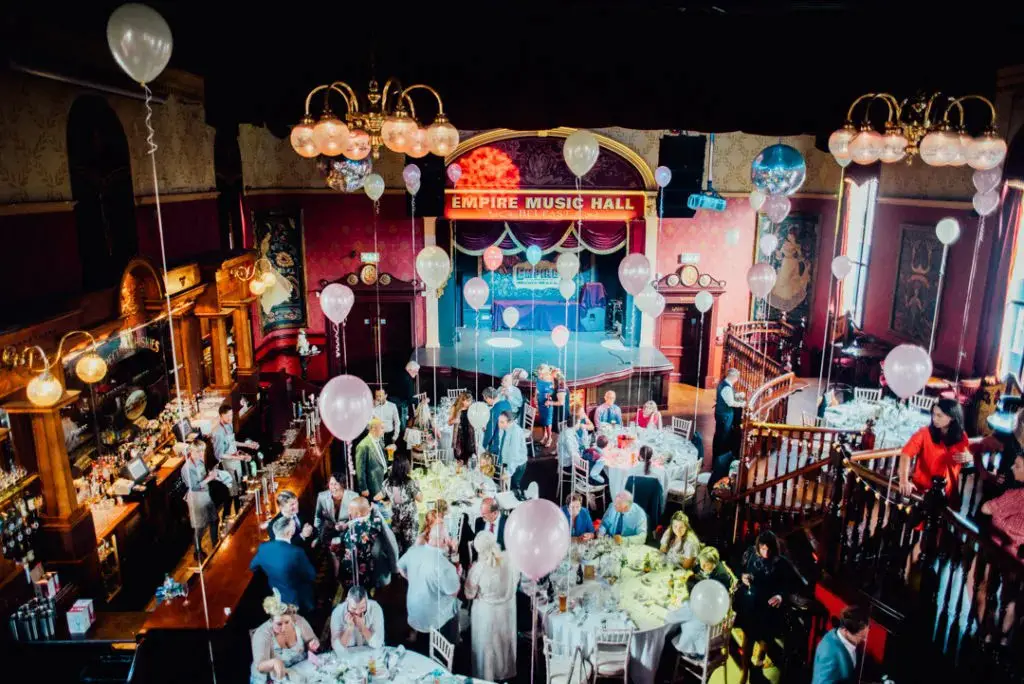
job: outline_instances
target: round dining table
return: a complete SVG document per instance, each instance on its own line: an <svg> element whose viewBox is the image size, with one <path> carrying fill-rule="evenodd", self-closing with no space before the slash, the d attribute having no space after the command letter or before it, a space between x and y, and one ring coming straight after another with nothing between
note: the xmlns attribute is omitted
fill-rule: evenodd
<svg viewBox="0 0 1024 684"><path fill-rule="evenodd" d="M610 498L613 498L624 489L629 476L642 474L642 466L638 466L639 451L642 446L651 446L654 453L650 475L661 481L663 492L667 494L670 483L684 478L687 465L695 464L698 460L696 447L688 440L668 430L658 430L603 426L602 431L610 440L609 446L605 448L601 459L607 478Z"/></svg>
<svg viewBox="0 0 1024 684"><path fill-rule="evenodd" d="M892 400L887 399L877 402L862 400L855 400L827 408L824 417L826 426L842 429L864 430L869 419L874 421L875 449L893 449L901 447L921 428L929 424L930 416L927 412L900 404Z"/></svg>
<svg viewBox="0 0 1024 684"><path fill-rule="evenodd" d="M360 684L371 681L375 684L386 682L397 684L411 684L432 675L432 681L444 684L465 684L468 678L455 675L427 657L399 646L376 649L365 647L348 648L341 652L330 651L310 657L294 665L287 670L289 684ZM376 676L368 676L369 662L374 661Z"/></svg>

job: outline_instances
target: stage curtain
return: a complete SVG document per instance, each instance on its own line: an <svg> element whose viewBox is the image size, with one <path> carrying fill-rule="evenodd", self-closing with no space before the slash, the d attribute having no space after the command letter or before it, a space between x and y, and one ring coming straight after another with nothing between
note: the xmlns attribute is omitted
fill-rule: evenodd
<svg viewBox="0 0 1024 684"><path fill-rule="evenodd" d="M481 255L486 248L496 244L506 255L519 253L536 244L545 253L584 250L598 254L608 254L623 248L627 235L627 224L623 222L598 222L584 223L579 237L574 222L523 222L519 223L475 221L458 224L455 231L457 249L461 252L476 256Z"/></svg>
<svg viewBox="0 0 1024 684"><path fill-rule="evenodd" d="M1022 204L1024 193L1021 189L1007 186L999 214L995 218L999 219L994 227L991 218L986 221L992 234L993 243L988 265L987 283L991 284L985 294L980 321L980 330L975 357L975 372L979 375L996 374L999 361L999 355L1009 282L1013 267L1018 227L1022 217Z"/></svg>

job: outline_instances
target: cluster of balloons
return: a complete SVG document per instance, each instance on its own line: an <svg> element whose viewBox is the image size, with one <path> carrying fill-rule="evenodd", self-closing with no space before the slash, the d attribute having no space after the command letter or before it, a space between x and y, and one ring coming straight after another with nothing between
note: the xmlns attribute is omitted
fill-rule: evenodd
<svg viewBox="0 0 1024 684"><path fill-rule="evenodd" d="M594 134L586 130L577 130L568 136L563 145L563 156L568 167L578 178L582 178L594 165L599 155L599 142Z"/></svg>
<svg viewBox="0 0 1024 684"><path fill-rule="evenodd" d="M556 270L560 277L559 288L559 293L567 303L576 292L576 285L575 278L579 271L580 267L580 262L578 256L572 252L565 252L560 254L556 261Z"/></svg>
<svg viewBox="0 0 1024 684"><path fill-rule="evenodd" d="M320 306L325 316L333 323L337 325L344 324L354 304L354 293L348 286L338 283L331 283L324 288L320 295Z"/></svg>
<svg viewBox="0 0 1024 684"><path fill-rule="evenodd" d="M797 191L804 181L806 174L806 164L802 154L791 146L780 143L764 148L753 160L751 166L751 179L755 189L751 192L750 201L752 208L763 213L775 224L781 223L789 214L791 206L788 196Z"/></svg>
<svg viewBox="0 0 1024 684"><path fill-rule="evenodd" d="M650 263L646 256L638 253L632 253L625 256L618 266L618 274L620 282L625 290L634 297L634 303L636 307L646 314L656 318L663 312L665 305L665 297L655 290L652 283L653 274Z"/></svg>
<svg viewBox="0 0 1024 684"><path fill-rule="evenodd" d="M408 164L403 170L402 176L409 194L414 196L419 192L421 181L421 169L415 164Z"/></svg>
<svg viewBox="0 0 1024 684"><path fill-rule="evenodd" d="M973 173L972 180L977 191L971 200L975 211L982 217L992 214L999 205L1001 198L998 188L1002 179L1002 169L1000 165L988 170L977 170Z"/></svg>

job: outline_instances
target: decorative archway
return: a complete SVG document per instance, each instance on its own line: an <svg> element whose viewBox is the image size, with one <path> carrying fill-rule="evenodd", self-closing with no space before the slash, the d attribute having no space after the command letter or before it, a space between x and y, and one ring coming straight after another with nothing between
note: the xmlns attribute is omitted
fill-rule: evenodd
<svg viewBox="0 0 1024 684"><path fill-rule="evenodd" d="M140 324L146 320L147 303L157 302L163 298L163 285L156 269L146 258L137 257L128 262L125 268L120 282L119 293L119 314L126 327L133 327Z"/></svg>

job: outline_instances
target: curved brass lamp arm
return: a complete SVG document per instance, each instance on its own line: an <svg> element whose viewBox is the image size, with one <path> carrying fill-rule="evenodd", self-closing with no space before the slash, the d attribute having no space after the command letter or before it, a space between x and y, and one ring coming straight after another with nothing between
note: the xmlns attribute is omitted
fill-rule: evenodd
<svg viewBox="0 0 1024 684"><path fill-rule="evenodd" d="M30 372L34 372L32 364L34 353L32 352L38 352L44 364L43 372L49 371L52 365L43 349L39 345L28 346L22 353L25 358L25 362Z"/></svg>
<svg viewBox="0 0 1024 684"><path fill-rule="evenodd" d="M305 113L308 117L310 113L310 106L313 95L322 90L326 89L330 87L329 85L321 85L312 89L307 95L305 102Z"/></svg>
<svg viewBox="0 0 1024 684"><path fill-rule="evenodd" d="M958 127L962 128L964 124L964 108L960 101L962 98L958 98L956 99L951 99L943 115L943 122L948 124L949 112L955 106L959 112L959 118Z"/></svg>
<svg viewBox="0 0 1024 684"><path fill-rule="evenodd" d="M335 81L330 84L330 88L341 95L345 102L349 114L358 113L358 100L356 94L349 85L341 81ZM344 91L339 86L345 87Z"/></svg>
<svg viewBox="0 0 1024 684"><path fill-rule="evenodd" d="M398 106L401 107L402 97L402 89L400 81L393 77L389 77L384 86L381 92L381 112L387 112L387 100L389 91L393 84L398 94Z"/></svg>
<svg viewBox="0 0 1024 684"><path fill-rule="evenodd" d="M888 93L879 93L874 97L885 100L889 106L889 116L887 123L892 123L894 112L896 121L899 122L902 114L902 109L899 103L894 96Z"/></svg>
<svg viewBox="0 0 1024 684"><path fill-rule="evenodd" d="M53 363L58 363L63 356L63 346L66 340L70 337L77 334L82 334L89 338L94 350L97 346L97 343L93 335L86 331L71 331L62 336L59 342L57 351L54 358Z"/></svg>
<svg viewBox="0 0 1024 684"><path fill-rule="evenodd" d="M402 99L404 99L410 91L417 89L425 89L432 93L437 100L439 109L438 115L444 115L443 102L438 92L431 86L424 84L414 84L404 89L401 94Z"/></svg>
<svg viewBox="0 0 1024 684"><path fill-rule="evenodd" d="M853 112L855 108L859 103L865 99L877 97L875 93L868 93L863 95L862 95L855 99L848 109L846 120L849 122L852 122L853 116Z"/></svg>
<svg viewBox="0 0 1024 684"><path fill-rule="evenodd" d="M407 103L409 108L411 117L415 120L416 116L414 105L412 98L407 93L403 93L402 95Z"/></svg>
<svg viewBox="0 0 1024 684"><path fill-rule="evenodd" d="M862 123L864 125L870 125L869 115L871 106L874 102L879 100L886 104L888 112L888 122L892 122L893 108L891 103L882 93L873 95L865 108Z"/></svg>
<svg viewBox="0 0 1024 684"><path fill-rule="evenodd" d="M941 94L941 92L936 92L929 98L924 114L924 118L923 122L926 128L927 127L931 126L931 122L930 115L932 107L935 101Z"/></svg>
<svg viewBox="0 0 1024 684"><path fill-rule="evenodd" d="M966 95L953 100L953 104L960 106L961 114L961 124L962 126L963 110L960 104L965 100L979 100L988 105L991 115L990 128L994 128L997 120L997 113L993 103L987 97L971 94L973 95Z"/></svg>

